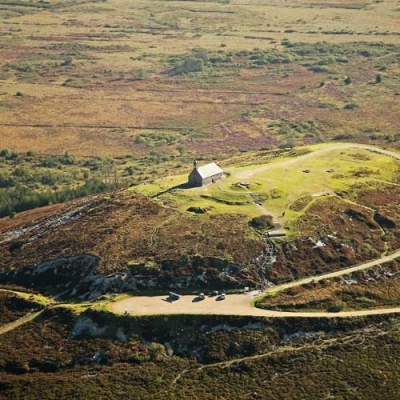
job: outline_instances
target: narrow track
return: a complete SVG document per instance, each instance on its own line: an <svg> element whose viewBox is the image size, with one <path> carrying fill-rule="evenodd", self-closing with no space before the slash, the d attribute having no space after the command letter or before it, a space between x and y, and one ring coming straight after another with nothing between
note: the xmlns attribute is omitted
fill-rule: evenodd
<svg viewBox="0 0 400 400"><path fill-rule="evenodd" d="M4 334L17 328L20 326L25 324L33 320L43 313L45 309L39 310L41 311L26 314L26 315L20 318L15 321L9 323L2 326L0 326L0 335Z"/></svg>

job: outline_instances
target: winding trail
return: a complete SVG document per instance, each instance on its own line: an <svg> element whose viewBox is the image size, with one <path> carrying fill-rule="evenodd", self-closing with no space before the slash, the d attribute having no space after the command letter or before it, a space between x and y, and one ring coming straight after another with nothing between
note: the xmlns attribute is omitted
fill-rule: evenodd
<svg viewBox="0 0 400 400"><path fill-rule="evenodd" d="M225 300L220 300L215 297L208 297L201 301L195 301L194 296L190 295L181 296L179 300L175 301L171 301L165 296L137 296L128 298L111 304L110 309L116 313L131 313L135 315L185 314L203 314L226 315L259 316L279 318L294 317L314 318L327 317L331 318L340 317L353 317L371 315L400 313L400 307L341 312L334 313L330 312L293 312L275 311L256 308L252 305L255 299L261 297L259 291L246 293L228 295ZM334 272L306 278L276 286L267 290L266 293L271 293L317 281L337 277L373 267L400 258L400 249L396 252L368 262Z"/></svg>
<svg viewBox="0 0 400 400"><path fill-rule="evenodd" d="M153 297L145 296L130 297L110 305L112 311L118 313L132 313L136 315L181 314L203 314L226 315L260 316L280 318L291 317L301 317L314 318L327 317L331 318L338 317L352 317L383 314L400 313L400 307L392 308L384 308L333 313L327 312L288 312L267 310L255 308L252 304L256 298L261 296L259 292L252 292L244 294L230 295L225 300L221 301L209 297L202 301L193 301L193 296L183 296L177 301L170 301L164 296L157 296ZM362 149L381 154L400 160L400 154L372 146L352 143L342 143L314 151L293 159L261 166L248 171L235 172L235 177L240 180L248 179L257 174L278 167L292 165L316 156L333 150L350 149ZM276 286L265 293L271 293L317 281L342 276L353 272L370 268L377 265L391 261L400 257L400 249L393 253L365 263L341 270L317 276L306 278ZM258 205L261 212L274 217L275 232L283 232L279 218L260 205Z"/></svg>
<svg viewBox="0 0 400 400"><path fill-rule="evenodd" d="M206 364L199 366L190 367L183 370L171 381L170 386L176 385L183 375L190 373L197 373L207 369L220 368L228 368L235 364L245 363L249 361L257 360L284 353L294 354L306 350L313 350L317 349L320 351L337 342L349 344L353 343L359 339L359 336L354 336L350 334L350 335L320 339L321 343L317 344L313 341L312 343L299 346L290 346L289 344L285 346L274 348L267 352L248 356L246 356L210 364ZM367 334L376 336L387 336L389 332L378 330L365 329L363 335ZM335 357L330 355L325 355L325 357Z"/></svg>
<svg viewBox="0 0 400 400"><path fill-rule="evenodd" d="M225 315L258 316L280 318L293 317L316 318L327 317L331 318L340 317L354 317L370 315L378 315L400 313L400 307L375 309L334 313L326 312L293 312L275 311L256 308L251 304L262 295L258 291L241 294L229 295L224 301L214 297L207 297L201 301L194 301L194 297L189 295L183 296L177 301L171 301L165 296L135 296L113 303L109 307L113 312L122 314L131 313L135 315L202 314ZM247 179L254 175L277 167L290 165L329 151L344 149L363 149L392 157L400 161L400 154L371 146L351 143L345 144L344 143L321 149L296 158L255 168L250 171L243 171L234 175L239 179ZM349 274L358 271L367 269L400 258L400 249L389 255L341 270L325 274L305 278L276 286L267 290L267 294L306 284ZM53 299L48 298L49 304L40 311L29 313L13 322L0 326L0 335L7 333L33 320L44 312L46 308L63 307L63 304L51 304ZM275 227L274 231L282 231L279 219L262 206L258 205L263 213L273 216ZM2 291L6 291L21 295L19 292L0 289Z"/></svg>

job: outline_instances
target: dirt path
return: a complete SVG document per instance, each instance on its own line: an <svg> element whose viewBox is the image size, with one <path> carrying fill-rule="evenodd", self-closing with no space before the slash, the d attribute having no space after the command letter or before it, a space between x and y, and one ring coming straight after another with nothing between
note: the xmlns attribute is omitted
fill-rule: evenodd
<svg viewBox="0 0 400 400"><path fill-rule="evenodd" d="M27 323L33 320L37 317L44 312L45 308L41 310L33 313L29 313L13 322L0 326L0 335L4 334L17 328L22 325Z"/></svg>
<svg viewBox="0 0 400 400"><path fill-rule="evenodd" d="M285 317L349 317L382 314L399 313L400 307L392 308L384 308L367 310L332 313L326 312L288 312L265 310L256 308L252 306L252 302L261 294L257 291L242 294L228 295L225 300L220 300L215 297L207 297L203 300L199 301L192 295L181 296L179 300L170 302L167 296L143 296L131 297L112 304L110 309L114 312L119 313L127 312L136 315L179 314L203 314L226 315L259 316L284 318ZM268 290L267 293L271 293L312 282L344 275L357 271L367 269L380 264L388 262L400 257L400 249L394 253L359 265L342 270L313 277L310 277L276 286Z"/></svg>
<svg viewBox="0 0 400 400"><path fill-rule="evenodd" d="M275 348L267 352L259 354L237 358L205 365L183 369L170 384L172 386L176 385L183 375L190 373L197 373L203 370L215 368L227 368L235 364L242 363L255 360L269 357L275 355L286 353L292 354L306 350L314 350L318 349L319 351L328 347L337 342L349 344L353 343L360 338L358 335L355 336L351 335L322 339L322 343L316 344L315 342L294 347L289 345ZM369 329L363 332L363 340L366 333L376 336L387 336L390 332L380 331L373 331ZM324 357L331 357L336 358L333 356L327 355Z"/></svg>

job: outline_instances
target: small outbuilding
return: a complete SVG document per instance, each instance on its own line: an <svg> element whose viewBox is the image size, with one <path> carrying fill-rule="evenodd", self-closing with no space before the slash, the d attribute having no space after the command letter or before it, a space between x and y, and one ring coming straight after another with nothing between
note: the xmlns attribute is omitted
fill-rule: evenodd
<svg viewBox="0 0 400 400"><path fill-rule="evenodd" d="M223 171L216 163L212 163L199 167L197 162L195 159L194 163L194 167L192 171L189 175L188 180L189 186L194 187L200 187L212 183L216 182L218 180L222 179L223 175Z"/></svg>

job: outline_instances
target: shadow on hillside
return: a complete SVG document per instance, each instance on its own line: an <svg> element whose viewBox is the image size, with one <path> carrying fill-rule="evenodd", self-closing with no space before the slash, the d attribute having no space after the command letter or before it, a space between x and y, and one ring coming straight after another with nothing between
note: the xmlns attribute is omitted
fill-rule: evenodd
<svg viewBox="0 0 400 400"><path fill-rule="evenodd" d="M172 192L179 189L188 189L192 187L186 182L187 183L185 183L178 185L172 187L156 194L150 197L152 198L156 198L165 194L168 193Z"/></svg>

